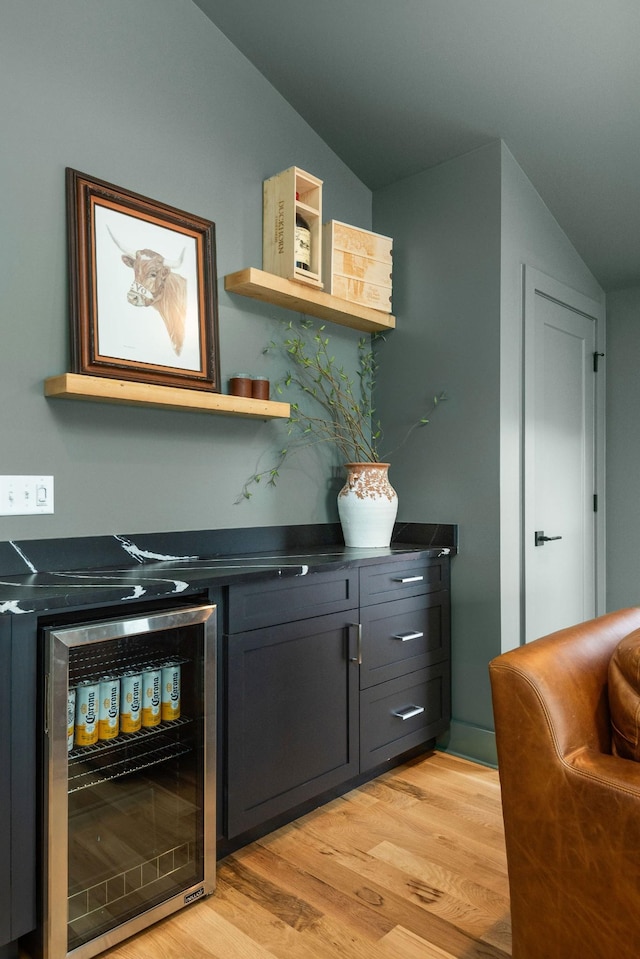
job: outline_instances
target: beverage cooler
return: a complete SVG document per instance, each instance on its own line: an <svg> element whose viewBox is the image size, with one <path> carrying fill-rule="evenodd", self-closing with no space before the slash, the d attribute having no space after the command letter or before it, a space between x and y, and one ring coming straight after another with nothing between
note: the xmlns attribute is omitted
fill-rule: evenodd
<svg viewBox="0 0 640 959"><path fill-rule="evenodd" d="M43 630L44 689L44 749L43 872L41 950L45 959L91 957L179 908L213 892L215 883L215 618L213 605L192 606L82 624L50 626Z"/></svg>

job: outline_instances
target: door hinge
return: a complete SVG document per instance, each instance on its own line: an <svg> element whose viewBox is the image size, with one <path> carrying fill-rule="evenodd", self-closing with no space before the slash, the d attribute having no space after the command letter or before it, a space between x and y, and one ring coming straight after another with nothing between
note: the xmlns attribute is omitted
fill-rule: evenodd
<svg viewBox="0 0 640 959"><path fill-rule="evenodd" d="M598 511L598 494L594 494L593 497L593 511L596 512Z"/></svg>
<svg viewBox="0 0 640 959"><path fill-rule="evenodd" d="M601 352L593 352L593 371L598 373L599 367L599 357L604 357L605 354Z"/></svg>

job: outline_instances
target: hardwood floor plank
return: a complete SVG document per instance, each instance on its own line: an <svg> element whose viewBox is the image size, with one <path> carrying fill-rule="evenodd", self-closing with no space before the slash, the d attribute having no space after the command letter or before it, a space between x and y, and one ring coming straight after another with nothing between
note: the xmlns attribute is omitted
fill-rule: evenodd
<svg viewBox="0 0 640 959"><path fill-rule="evenodd" d="M280 959L355 959L389 959L386 950L370 939L366 940L353 934L350 927L348 912L338 919L328 915L318 917L316 922L296 928L272 917L266 906L258 906L248 901L237 889L227 888L224 903L215 904L213 899L208 901L218 914L222 909L230 920L248 935L260 940L261 944ZM236 907L233 913L228 912L232 904Z"/></svg>
<svg viewBox="0 0 640 959"><path fill-rule="evenodd" d="M223 863L220 868L219 879L240 892L253 903L262 906L283 922L299 930L313 927L322 918L323 913L301 897L285 890L279 882L275 882L254 868L256 856L249 858L249 868L236 858Z"/></svg>
<svg viewBox="0 0 640 959"><path fill-rule="evenodd" d="M116 959L141 959L156 955L166 959L277 959L276 955L246 931L242 930L239 924L224 917L224 908L217 910L206 910L207 903L199 903L185 909L148 930L107 951L104 955Z"/></svg>
<svg viewBox="0 0 640 959"><path fill-rule="evenodd" d="M483 884L476 882L460 871L446 868L440 863L436 863L429 859L415 856L413 852L384 842L370 850L371 855L406 873L418 874L422 878L427 878L449 894L475 908L488 910L493 913L497 910L509 910L508 887L506 881L503 896Z"/></svg>
<svg viewBox="0 0 640 959"><path fill-rule="evenodd" d="M486 809L487 822L496 822L496 813L498 813L497 821L501 822L500 791L498 784L484 780L474 780L464 776L453 777L449 768L442 767L435 755L428 783L425 783L419 767L406 766L401 777L389 779L389 786L398 789L402 788L416 790L422 799L430 797L450 797L456 801L467 804L467 813L472 816Z"/></svg>
<svg viewBox="0 0 640 959"><path fill-rule="evenodd" d="M486 893L483 887L451 871L447 870L390 843L382 843L372 851L372 855L387 863L390 869L389 883L397 884L399 895L406 889L410 896L467 934L496 946L503 950L510 945L510 927L508 921L500 924L495 923L496 910L501 910L508 918L509 910L508 898Z"/></svg>
<svg viewBox="0 0 640 959"><path fill-rule="evenodd" d="M456 959L451 953L441 949L433 944L426 941L420 937L401 927L397 927L386 936L384 941L396 959Z"/></svg>
<svg viewBox="0 0 640 959"><path fill-rule="evenodd" d="M499 794L494 796L480 795L476 792L457 792L453 789L439 789L436 776L427 786L413 785L407 778L399 777L395 779L382 779L363 787L374 789L379 799L396 808L406 808L407 812L415 811L437 825L456 820L456 829L471 836L478 834L479 827L483 841L489 841L499 849L503 848L503 829ZM409 803L398 802L396 796L410 791L414 801Z"/></svg>
<svg viewBox="0 0 640 959"><path fill-rule="evenodd" d="M437 806L422 807L419 812L406 814L398 831L401 843L421 853L425 850L444 865L457 863L457 868L466 872L477 870L483 882L493 883L498 893L505 889L506 861L503 834L469 821L466 817L461 817L456 810L440 810ZM394 838L392 833L385 838Z"/></svg>
<svg viewBox="0 0 640 959"><path fill-rule="evenodd" d="M323 913L344 922L344 918L347 913L349 924L355 934L367 939L377 940L383 937L394 925L379 915L376 909L365 903L357 903L328 883L277 855L271 850L257 846L251 849L247 856L251 873L264 879L269 877L280 887L285 889L291 894L295 893Z"/></svg>
<svg viewBox="0 0 640 959"><path fill-rule="evenodd" d="M351 944L346 924L332 921L325 916L319 916L315 923L297 928L275 917L266 905L258 905L233 888L227 887L224 899L219 902L212 898L207 905L218 914L222 914L247 936L257 941L277 959L324 959L341 956L347 959L384 959L371 953L371 944L355 938L355 950L350 948Z"/></svg>

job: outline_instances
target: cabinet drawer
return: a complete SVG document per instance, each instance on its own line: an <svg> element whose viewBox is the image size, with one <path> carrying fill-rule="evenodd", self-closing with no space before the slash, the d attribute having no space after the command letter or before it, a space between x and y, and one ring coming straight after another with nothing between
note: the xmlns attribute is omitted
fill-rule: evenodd
<svg viewBox="0 0 640 959"><path fill-rule="evenodd" d="M362 606L386 602L406 596L414 596L449 588L449 557L443 558L406 560L391 564L373 565L360 568L360 601Z"/></svg>
<svg viewBox="0 0 640 959"><path fill-rule="evenodd" d="M268 579L231 586L228 591L228 632L233 633L358 608L358 570L351 569L325 573L312 573L306 576L298 576L280 580Z"/></svg>
<svg viewBox="0 0 640 959"><path fill-rule="evenodd" d="M448 663L444 662L437 665L362 691L361 696L360 740L360 770L364 772L432 739L444 732L448 727L450 715L450 672Z"/></svg>
<svg viewBox="0 0 640 959"><path fill-rule="evenodd" d="M449 654L449 592L437 592L425 596L411 597L364 608L361 612L362 634L362 662L360 670L360 685L363 689L401 676L448 658Z"/></svg>

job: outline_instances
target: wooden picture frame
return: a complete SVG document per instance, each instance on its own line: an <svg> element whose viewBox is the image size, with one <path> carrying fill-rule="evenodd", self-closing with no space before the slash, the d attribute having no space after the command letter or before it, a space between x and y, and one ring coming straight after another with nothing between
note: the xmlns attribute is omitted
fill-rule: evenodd
<svg viewBox="0 0 640 959"><path fill-rule="evenodd" d="M72 372L91 375L220 392L215 223L67 168L66 183L69 263Z"/></svg>

